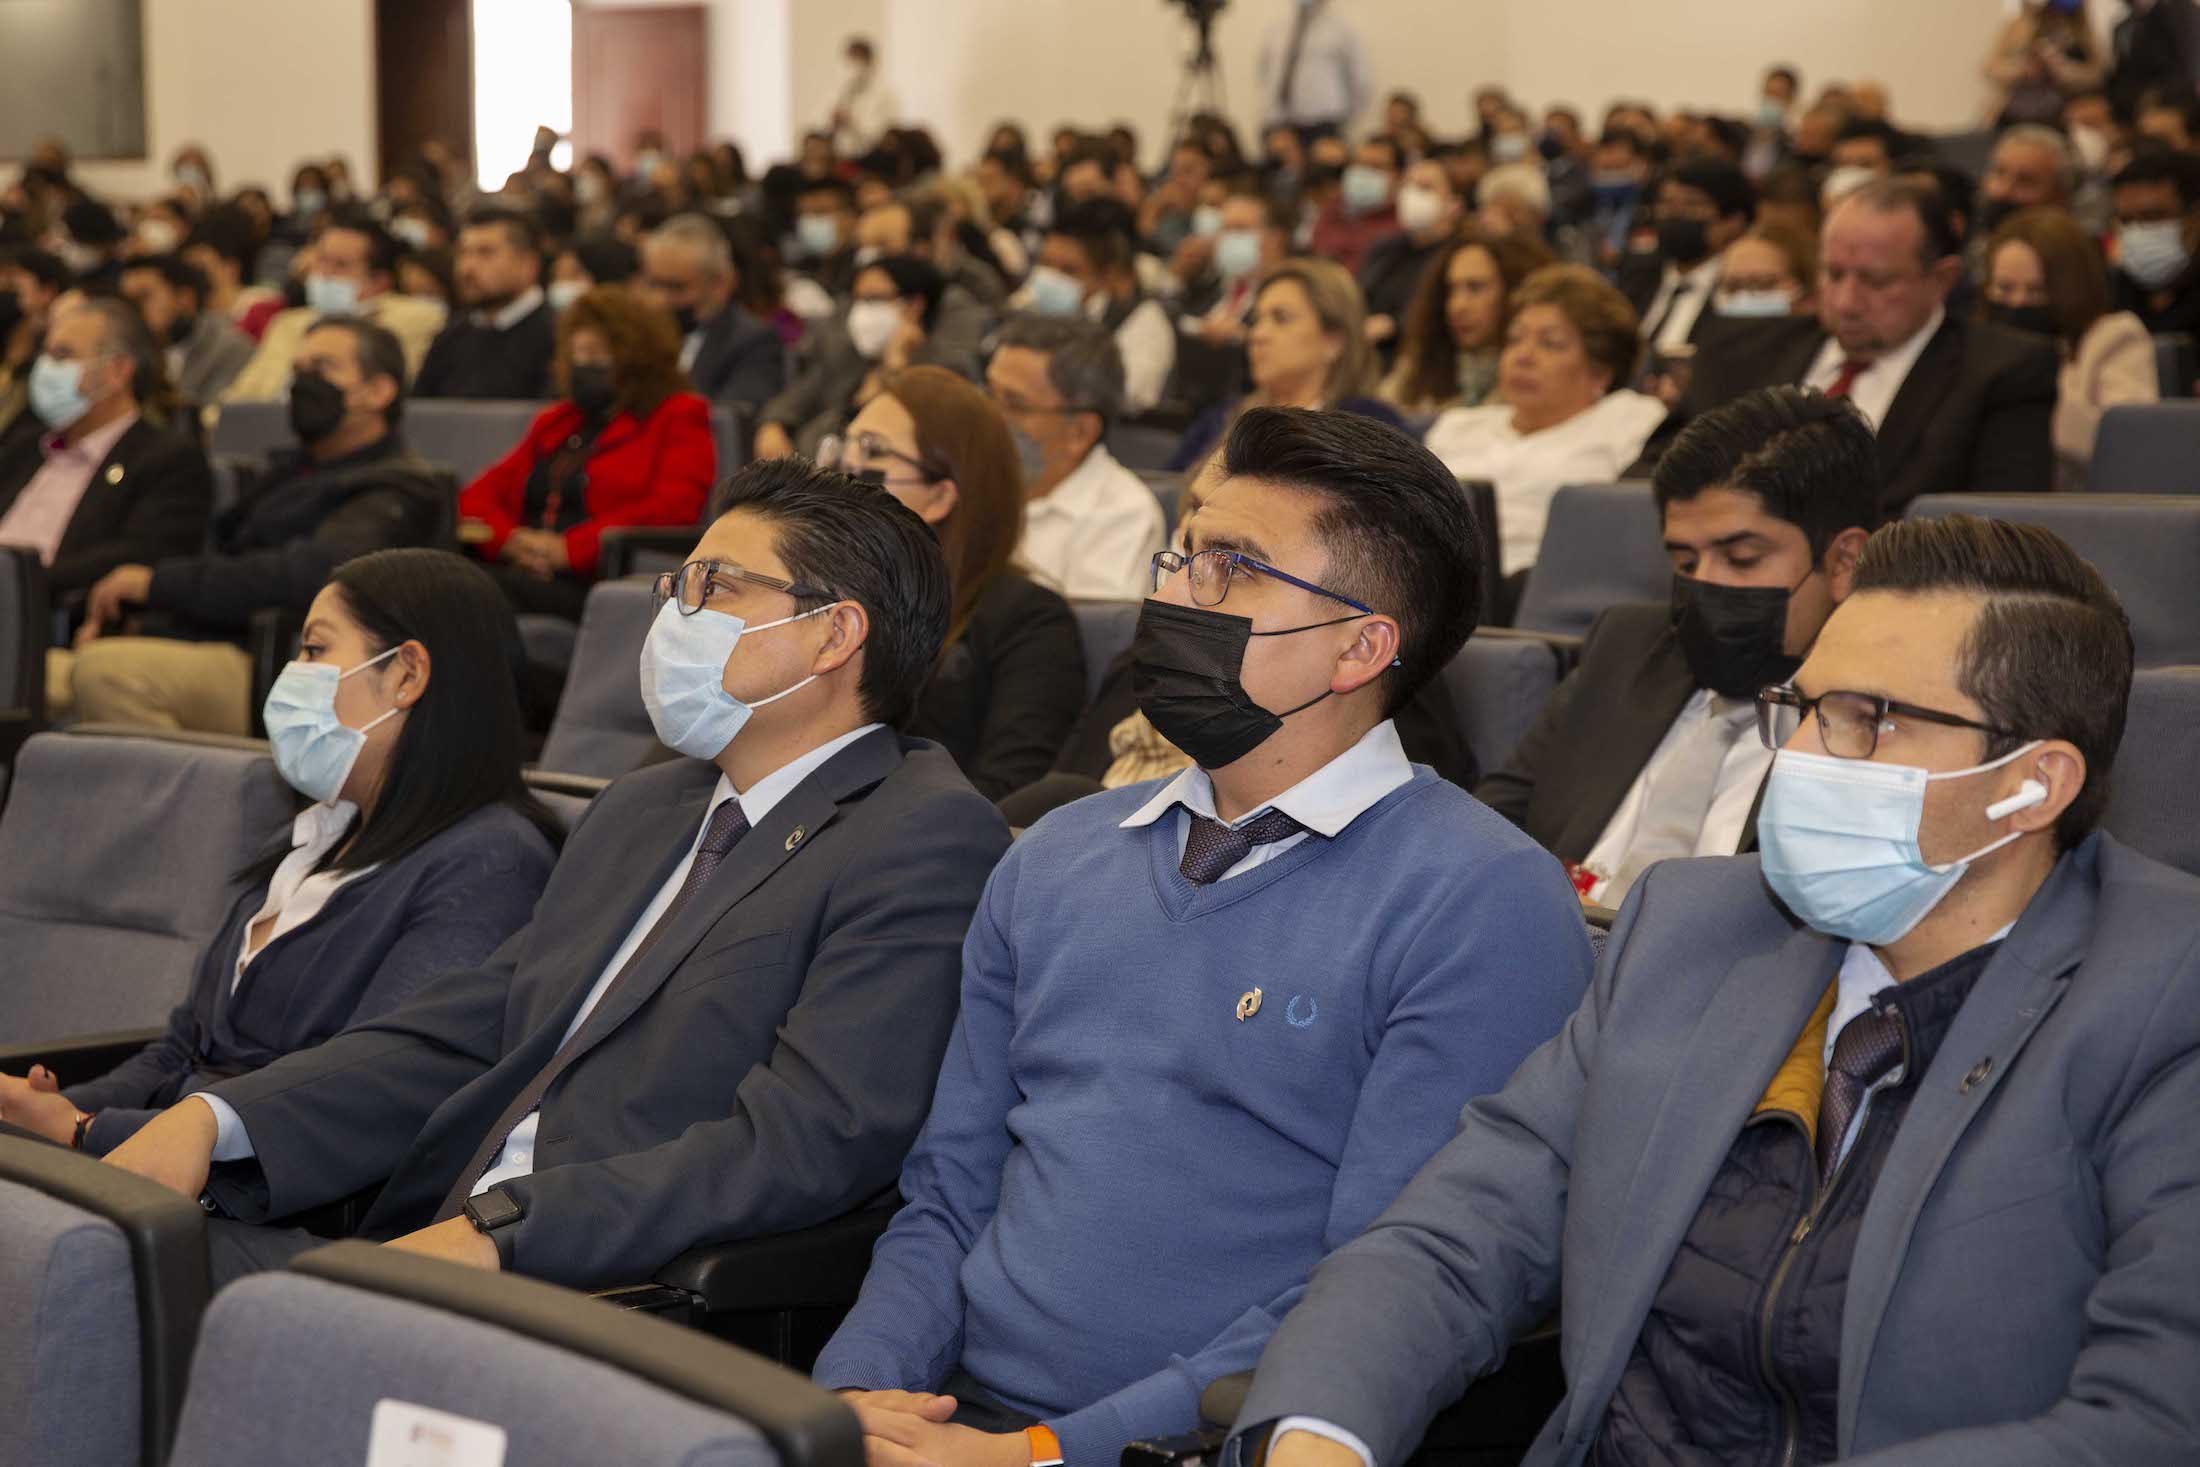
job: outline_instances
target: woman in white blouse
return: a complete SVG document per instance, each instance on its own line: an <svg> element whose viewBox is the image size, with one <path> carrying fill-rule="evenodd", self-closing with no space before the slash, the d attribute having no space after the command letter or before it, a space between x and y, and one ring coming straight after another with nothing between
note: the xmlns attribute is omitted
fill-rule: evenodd
<svg viewBox="0 0 2200 1467"><path fill-rule="evenodd" d="M1988 243L1981 313L1988 319L2055 338L2062 363L2051 430L2058 467L2057 487L2065 491L2083 490L2102 415L2109 406L2155 403L2159 397L2159 376L2152 339L2136 314L2110 311L2106 267L2098 246L2066 211L2034 207L2004 220ZM2117 484L2089 486L2113 491Z"/></svg>
<svg viewBox="0 0 2200 1467"><path fill-rule="evenodd" d="M1497 380L1502 402L1446 411L1431 425L1424 442L1461 479L1489 479L1496 487L1502 574L1509 579L1523 576L1538 554L1550 500L1566 484L1611 482L1634 461L1667 412L1656 398L1618 386L1632 378L1639 351L1637 315L1622 294L1586 266L1553 264L1531 274L1515 292Z"/></svg>

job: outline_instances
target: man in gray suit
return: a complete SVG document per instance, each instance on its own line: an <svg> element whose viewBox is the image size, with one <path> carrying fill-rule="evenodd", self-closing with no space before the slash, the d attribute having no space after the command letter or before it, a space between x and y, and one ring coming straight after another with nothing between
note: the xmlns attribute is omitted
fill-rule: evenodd
<svg viewBox="0 0 2200 1467"><path fill-rule="evenodd" d="M1763 854L1656 865L1626 901L1588 1000L1499 1093L1466 1106L1458 1133L1368 1232L1326 1262L1263 1356L1233 1447L1274 1467L1395 1467L1439 1409L1503 1359L1510 1340L1558 1309L1567 1395L1524 1460L1533 1467L1851 1461L1879 1467L2171 1467L2200 1453L2200 881L2139 856L2097 830L2131 679L2129 624L2099 576L2048 531L1958 517L1896 523L1875 535L1858 563L1855 594L1834 613L1789 688L1768 690L1761 707L1777 755L1759 824Z"/></svg>
<svg viewBox="0 0 2200 1467"><path fill-rule="evenodd" d="M532 921L476 971L453 973L404 1008L173 1106L107 1159L212 1203L210 1250L216 1279L278 1264L315 1241L300 1230L250 1226L341 1199L388 1178L359 1233L415 1251L583 1288L646 1278L688 1247L822 1223L889 1191L926 1110L957 1006L962 936L1008 831L940 749L893 733L927 679L948 623L948 572L929 528L882 491L791 461L753 466L732 481L732 507L703 537L690 564L660 580L661 606L643 649L641 686L660 739L690 758L634 772L598 796L567 844Z"/></svg>
<svg viewBox="0 0 2200 1467"><path fill-rule="evenodd" d="M211 284L201 269L175 255L141 257L125 262L119 274L119 292L133 303L157 341L162 344L171 379L186 404L200 405L216 401L252 358L255 344L221 312L206 309Z"/></svg>

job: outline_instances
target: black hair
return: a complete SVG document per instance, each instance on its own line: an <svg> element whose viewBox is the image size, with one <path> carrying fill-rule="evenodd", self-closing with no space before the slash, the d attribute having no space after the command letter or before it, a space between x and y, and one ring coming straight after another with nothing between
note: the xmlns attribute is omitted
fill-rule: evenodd
<svg viewBox="0 0 2200 1467"><path fill-rule="evenodd" d="M908 718L928 680L950 624L951 588L946 562L933 529L883 488L822 469L798 456L751 463L737 472L727 486L726 512L747 511L766 521L774 531L777 554L792 579L828 593L825 598L797 598L803 611L846 599L863 607L870 623L857 690L866 718L897 727Z"/></svg>
<svg viewBox="0 0 2200 1467"><path fill-rule="evenodd" d="M369 272L394 275L399 257L399 244L378 221L361 206L345 205L324 214L316 234L317 238L332 230L343 230L359 234L368 242Z"/></svg>
<svg viewBox="0 0 2200 1467"><path fill-rule="evenodd" d="M1485 581L1497 568L1484 564L1474 514L1457 480L1426 447L1398 429L1354 414L1284 408L1252 408L1240 415L1224 444L1221 474L1248 477L1319 497L1325 502L1313 523L1329 554L1325 584L1396 620L1400 629L1398 666L1384 672L1384 716L1395 713L1450 662L1476 628Z"/></svg>
<svg viewBox="0 0 2200 1467"><path fill-rule="evenodd" d="M2180 204L2188 210L2200 203L2200 161L2183 152L2163 151L2136 152L2131 159L2111 180L2111 189L2167 183L2175 188Z"/></svg>
<svg viewBox="0 0 2200 1467"><path fill-rule="evenodd" d="M206 307L211 283L204 271L174 253L133 257L123 261L118 274L123 275L138 271L155 272L170 289L191 291L202 310Z"/></svg>
<svg viewBox="0 0 2200 1467"><path fill-rule="evenodd" d="M1661 515L1672 503L1691 501L1708 489L1735 489L1755 495L1768 514L1792 524L1805 533L1814 561L1821 561L1835 538L1848 528L1876 529L1882 522L1883 472L1873 431L1851 402L1789 385L1753 390L1693 419L1660 459L1651 484Z"/></svg>
<svg viewBox="0 0 2200 1467"><path fill-rule="evenodd" d="M323 860L320 870L354 871L398 860L484 806L507 804L539 829L554 849L563 842L562 826L522 782L525 736L518 689L525 658L511 605L486 571L457 554L422 547L377 551L342 564L329 579L365 635L370 656L412 640L426 648L433 668L429 688L411 707L391 751L387 774L371 816ZM291 848L286 836L240 875L247 882L264 884Z"/></svg>
<svg viewBox="0 0 2200 1467"><path fill-rule="evenodd" d="M1834 143L1866 139L1877 141L1891 164L1899 151L1903 140L1900 133L1884 120L1858 117L1847 122L1837 130Z"/></svg>
<svg viewBox="0 0 2200 1467"><path fill-rule="evenodd" d="M596 284L624 284L632 280L640 268L638 254L632 245L607 232L587 235L574 240L567 246Z"/></svg>
<svg viewBox="0 0 2200 1467"><path fill-rule="evenodd" d="M1897 176L1910 176L1921 182L1928 177L1940 196L1944 207L1954 220L1961 220L1960 233L1967 233L1976 211L1977 182L1970 173L1958 166L1930 156L1899 159L1893 169Z"/></svg>
<svg viewBox="0 0 2200 1467"><path fill-rule="evenodd" d="M542 247L542 231L537 221L524 212L500 205L478 205L467 213L463 222L463 228L499 227L504 231L510 244L523 252L540 255Z"/></svg>
<svg viewBox="0 0 2200 1467"><path fill-rule="evenodd" d="M851 185L841 178L828 176L820 178L804 179L796 191L797 199L821 193L832 193L839 207L850 212L855 210L855 192Z"/></svg>
<svg viewBox="0 0 2200 1467"><path fill-rule="evenodd" d="M1858 562L1854 590L1911 594L1954 592L1978 597L1983 603L1959 653L1956 684L2006 736L1988 736L1987 762L2035 739L2064 738L2082 753L2087 767L2086 785L2058 819L2053 835L2059 850L2077 844L2096 826L2108 802L2113 762L2123 736L2135 654L2128 617L2099 572L2058 535L2042 527L1965 515L1897 520L1873 535Z"/></svg>
<svg viewBox="0 0 2200 1467"><path fill-rule="evenodd" d="M355 357L363 379L386 377L394 382L398 390L384 416L392 430L400 423L407 381L405 356L401 342L390 330L364 317L332 314L318 317L309 326L308 331L332 328L346 332L352 340Z"/></svg>
<svg viewBox="0 0 2200 1467"><path fill-rule="evenodd" d="M249 215L235 203L226 203L205 211L187 237L184 247L203 246L236 265L242 282L251 282L260 244L256 229Z"/></svg>
<svg viewBox="0 0 2200 1467"><path fill-rule="evenodd" d="M994 148L985 154L983 159L991 161L1016 181L1028 188L1033 185L1034 178L1029 158L1026 153L1006 148Z"/></svg>
<svg viewBox="0 0 2200 1467"><path fill-rule="evenodd" d="M1791 89L1800 89L1800 78L1794 67L1784 64L1780 64L1768 68L1765 74L1765 79L1781 78L1787 82Z"/></svg>
<svg viewBox="0 0 2200 1467"><path fill-rule="evenodd" d="M939 269L926 260L905 254L881 257L864 266L864 270L876 269L886 274L894 284L897 296L904 300L916 299L922 301L923 309L921 323L928 332L936 323L947 281Z"/></svg>
<svg viewBox="0 0 2200 1467"><path fill-rule="evenodd" d="M1937 186L1892 176L1872 180L1845 196L1835 208L1863 207L1877 213L1911 213L1921 226L1921 265L1929 271L1941 260L1959 253L1961 248L1946 201Z"/></svg>
<svg viewBox="0 0 2200 1467"><path fill-rule="evenodd" d="M1712 200L1721 219L1739 216L1746 221L1754 211L1756 200L1755 190L1738 166L1717 158L1697 156L1682 162L1666 172L1665 181L1699 190Z"/></svg>
<svg viewBox="0 0 2200 1467"><path fill-rule="evenodd" d="M62 212L62 222L70 238L80 244L95 248L108 248L120 243L125 238L125 232L112 210L105 205L88 197L80 196L67 205Z"/></svg>
<svg viewBox="0 0 2200 1467"><path fill-rule="evenodd" d="M1386 134L1374 134L1360 140L1359 147L1377 146L1387 150L1391 159L1390 167L1392 172L1397 172L1403 169L1405 163L1404 152L1395 139Z"/></svg>
<svg viewBox="0 0 2200 1467"><path fill-rule="evenodd" d="M43 249L27 246L17 246L0 255L0 261L24 271L48 289L58 291L66 288L72 282L73 274L59 257Z"/></svg>
<svg viewBox="0 0 2200 1467"><path fill-rule="evenodd" d="M1081 248L1096 269L1104 271L1129 266L1132 262L1136 229L1135 219L1126 205L1113 197L1096 197L1069 206L1059 212L1047 233L1070 239Z"/></svg>

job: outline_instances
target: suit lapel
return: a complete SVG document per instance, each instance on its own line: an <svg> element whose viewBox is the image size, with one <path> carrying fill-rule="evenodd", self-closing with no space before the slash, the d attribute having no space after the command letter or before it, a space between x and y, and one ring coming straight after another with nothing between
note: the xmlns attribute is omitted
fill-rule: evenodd
<svg viewBox="0 0 2200 1467"><path fill-rule="evenodd" d="M1707 1005L1668 1075L1662 1096L1644 1096L1644 1108L1656 1110L1618 1213L1611 1250L1586 1282L1596 1302L1582 1337L1596 1343L1570 1393L1573 1431L1584 1427L1577 1414L1604 1402L1670 1262L1737 1135L1838 971L1842 946L1807 929L1797 931L1778 948L1734 964Z"/></svg>
<svg viewBox="0 0 2200 1467"><path fill-rule="evenodd" d="M1889 475L1912 457L1934 413L1956 380L1956 360L1962 349L1959 326L1951 317L1935 332L1907 373L1876 433L1883 463L1889 465Z"/></svg>
<svg viewBox="0 0 2200 1467"><path fill-rule="evenodd" d="M1585 854L1593 847L1695 690L1694 679L1674 635L1668 629L1653 643L1622 691L1601 736L1583 751L1587 756L1573 775L1572 785L1577 790L1573 830L1568 841Z"/></svg>
<svg viewBox="0 0 2200 1467"><path fill-rule="evenodd" d="M880 730L842 751L780 800L762 820L742 837L706 885L697 891L623 981L616 982L574 1038L562 1061L569 1066L617 1029L657 992L719 920L772 874L807 850L817 834L837 817L839 804L873 786L901 761L898 739L890 730Z"/></svg>
<svg viewBox="0 0 2200 1467"><path fill-rule="evenodd" d="M1852 1438L1873 1346L1922 1206L1963 1135L2065 991L2093 930L2097 898L2092 861L2067 856L1990 962L1955 1017L1902 1120L1861 1221L1844 1307L1836 1420L1844 1455Z"/></svg>
<svg viewBox="0 0 2200 1467"><path fill-rule="evenodd" d="M154 430L141 418L122 434L93 473L56 549L55 558L60 559L79 549L84 543L108 538L121 517L119 504L137 488L131 476L131 464L140 456L139 451Z"/></svg>

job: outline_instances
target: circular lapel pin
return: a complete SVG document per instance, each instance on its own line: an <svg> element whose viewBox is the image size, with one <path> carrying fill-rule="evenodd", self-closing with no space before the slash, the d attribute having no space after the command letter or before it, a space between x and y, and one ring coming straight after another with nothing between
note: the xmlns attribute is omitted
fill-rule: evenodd
<svg viewBox="0 0 2200 1467"><path fill-rule="evenodd" d="M1258 1013L1262 1005L1263 991L1256 987L1244 993L1237 1002L1235 1009L1236 1019L1242 1023Z"/></svg>
<svg viewBox="0 0 2200 1467"><path fill-rule="evenodd" d="M806 838L806 827L798 826L789 835L784 844L784 849L790 853Z"/></svg>
<svg viewBox="0 0 2200 1467"><path fill-rule="evenodd" d="M110 485L120 484L125 476L125 471L122 465L117 464L109 466L104 475L105 482Z"/></svg>

